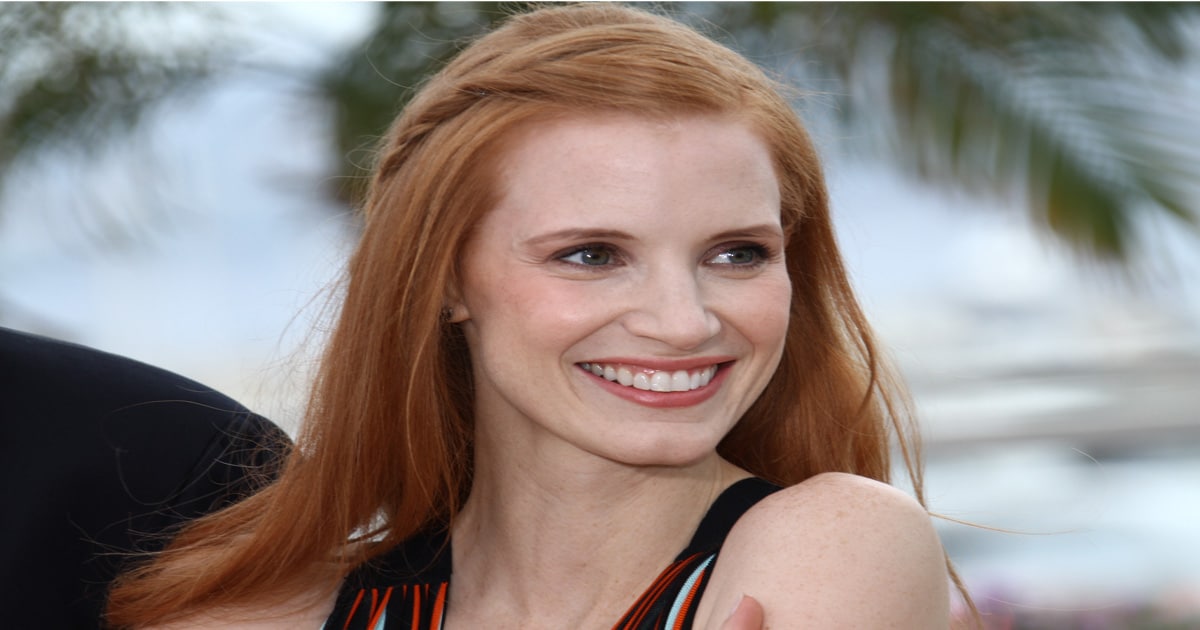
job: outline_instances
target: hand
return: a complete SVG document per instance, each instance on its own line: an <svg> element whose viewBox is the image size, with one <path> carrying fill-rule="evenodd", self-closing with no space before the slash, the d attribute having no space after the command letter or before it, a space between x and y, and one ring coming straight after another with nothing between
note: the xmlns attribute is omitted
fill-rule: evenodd
<svg viewBox="0 0 1200 630"><path fill-rule="evenodd" d="M719 630L763 630L763 609L760 603L751 596L743 595L728 618Z"/></svg>

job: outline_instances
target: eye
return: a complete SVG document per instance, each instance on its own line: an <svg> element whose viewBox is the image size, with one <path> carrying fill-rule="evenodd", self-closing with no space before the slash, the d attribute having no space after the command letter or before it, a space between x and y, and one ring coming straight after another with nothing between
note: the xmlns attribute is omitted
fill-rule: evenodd
<svg viewBox="0 0 1200 630"><path fill-rule="evenodd" d="M764 246L756 245L739 245L721 250L714 257L709 260L709 264L729 265L743 267L757 266L769 258L769 253Z"/></svg>
<svg viewBox="0 0 1200 630"><path fill-rule="evenodd" d="M611 248L601 245L587 245L573 250L559 257L559 260L580 266L595 267L605 266L613 263L614 254Z"/></svg>

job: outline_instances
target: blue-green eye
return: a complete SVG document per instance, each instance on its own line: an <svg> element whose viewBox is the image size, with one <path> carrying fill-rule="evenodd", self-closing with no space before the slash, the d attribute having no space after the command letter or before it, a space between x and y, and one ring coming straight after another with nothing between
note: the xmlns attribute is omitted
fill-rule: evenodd
<svg viewBox="0 0 1200 630"><path fill-rule="evenodd" d="M710 260L711 263L718 264L725 264L737 266L751 266L760 263L767 257L767 253L763 247L754 245L747 245L730 248L722 251Z"/></svg>
<svg viewBox="0 0 1200 630"><path fill-rule="evenodd" d="M585 266L604 266L612 263L613 255L611 250L606 247L590 245L579 248L561 257L559 259L569 263Z"/></svg>

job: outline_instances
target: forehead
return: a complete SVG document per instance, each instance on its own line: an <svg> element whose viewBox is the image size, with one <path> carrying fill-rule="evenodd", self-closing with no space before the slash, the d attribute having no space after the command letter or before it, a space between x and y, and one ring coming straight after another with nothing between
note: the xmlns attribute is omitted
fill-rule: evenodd
<svg viewBox="0 0 1200 630"><path fill-rule="evenodd" d="M768 145L743 121L731 116L699 115L661 119L612 112L561 117L526 124L511 135L496 154L497 204L488 218L539 223L561 220L617 221L623 218L647 218L670 209L678 216L680 206L699 209L726 208L728 216L757 212L759 220L772 213L778 221L779 187ZM708 219L722 214L708 211Z"/></svg>

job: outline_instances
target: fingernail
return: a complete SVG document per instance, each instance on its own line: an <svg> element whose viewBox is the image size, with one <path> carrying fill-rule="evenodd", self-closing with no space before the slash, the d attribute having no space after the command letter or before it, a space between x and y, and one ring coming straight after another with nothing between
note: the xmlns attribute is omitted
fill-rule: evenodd
<svg viewBox="0 0 1200 630"><path fill-rule="evenodd" d="M736 601L734 605L730 610L725 620L732 618L746 597L746 596L743 592Z"/></svg>

